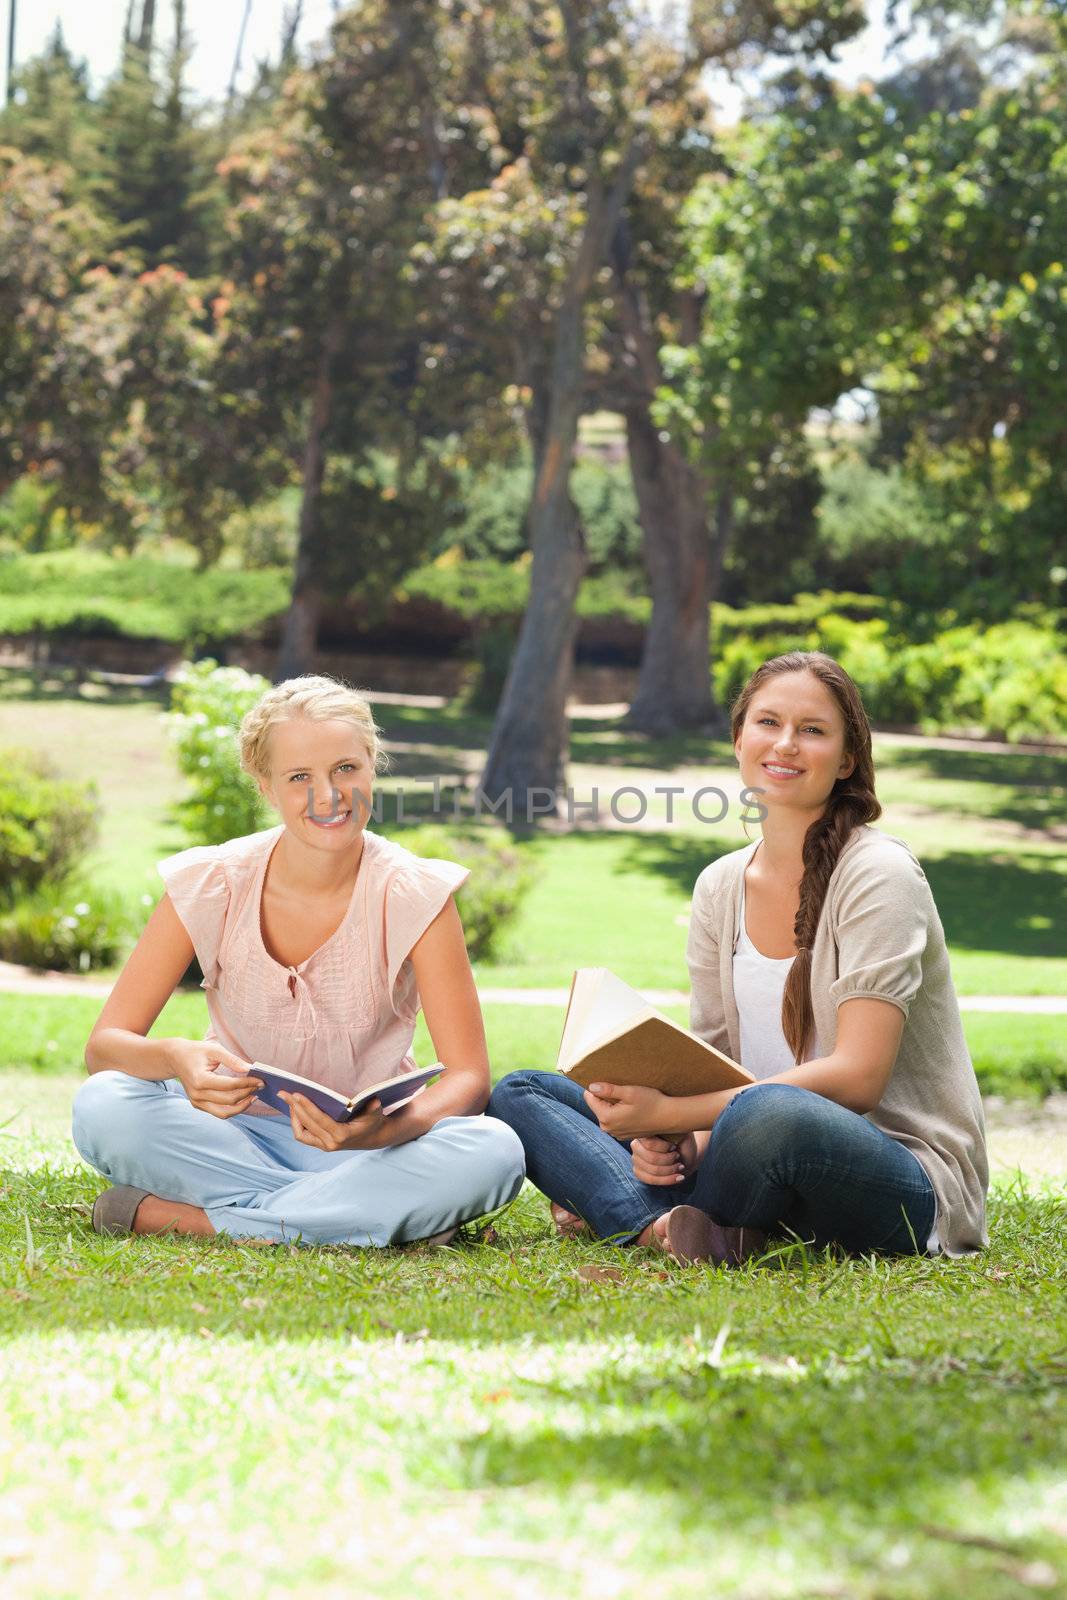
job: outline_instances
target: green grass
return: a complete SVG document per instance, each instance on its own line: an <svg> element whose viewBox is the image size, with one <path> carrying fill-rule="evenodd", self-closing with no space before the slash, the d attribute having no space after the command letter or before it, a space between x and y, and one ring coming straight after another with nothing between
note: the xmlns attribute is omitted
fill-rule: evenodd
<svg viewBox="0 0 1067 1600"><path fill-rule="evenodd" d="M964 1013L964 1029L982 1091L996 1095L1028 1096L1067 1091L1067 1050L1064 1043L1064 1019L1060 1016ZM103 1003L88 997L6 994L0 1019L0 1071L14 1070L66 1074L81 1069L86 1039ZM563 1021L563 1007L487 1003L483 1008L494 1078L513 1070L550 1069L555 1062ZM181 992L169 1001L151 1032L155 1037L202 1037L208 1025L207 1006L200 991ZM419 1060L432 1060L432 1049L424 1021L420 1016L414 1047ZM666 1007L667 1014L684 1023L687 1019L686 1007Z"/></svg>
<svg viewBox="0 0 1067 1600"><path fill-rule="evenodd" d="M1067 994L1067 968L1058 931L1067 919L1067 862L1061 822L1067 757L875 745L886 814L879 825L909 841L924 863L946 929L957 987L962 994ZM723 825L701 827L679 802L674 826L666 826L663 800L654 809L663 826L544 837L527 844L536 867L534 886L515 927L492 962L478 967L482 986L566 986L575 966L603 963L633 982L651 987L685 987L685 916L693 883L706 861L745 842L735 800ZM64 695L21 698L10 685L1 703L4 740L47 750L65 770L96 780L104 806L101 844L88 866L97 880L137 900L161 892L155 861L187 844L172 811L183 790L154 703L97 703ZM728 746L690 738L650 740L592 720L576 727L571 782L584 794L596 783L603 794L644 774L654 783L719 784L732 799L739 792ZM488 733L488 720L457 711L388 706L380 712L394 749L389 787L440 774L446 785L465 770L475 770Z"/></svg>
<svg viewBox="0 0 1067 1600"><path fill-rule="evenodd" d="M443 1252L268 1249L214 1241L102 1240L89 1230L86 1211L102 1180L76 1163L63 1131L73 1078L5 1073L10 1103L33 1093L54 1111L0 1129L0 1398L7 1424L0 1450L0 1545L5 1594L65 1597L128 1593L293 1596L527 1595L846 1597L857 1600L1003 1599L1056 1586L1064 1558L1065 1206L1054 1192L1009 1185L993 1197L990 1251L961 1262L845 1259L791 1249L735 1274L680 1270L657 1255L553 1240L542 1200L527 1191L489 1234Z"/></svg>
<svg viewBox="0 0 1067 1600"><path fill-rule="evenodd" d="M104 1181L77 1161L68 1128L84 1043L101 1001L5 994L0 1002L0 1408L0 1583L4 1595L95 1600L106 1595L319 1597L436 1595L771 1600L1002 1600L1059 1590L1067 1560L1064 1157L1048 1105L1015 1128L992 1127L991 1248L967 1261L852 1259L788 1249L736 1274L680 1270L657 1255L554 1240L543 1200L529 1190L485 1232L446 1252L265 1249L225 1241L101 1240L88 1228L88 1207ZM882 763L887 828L915 842L936 892L962 992L1067 993L1067 971L1053 929L1062 916L1063 858L1050 822L1064 766L1024 756L921 761L893 746ZM640 986L683 988L687 896L704 861L742 841L735 829L658 828L533 840L534 888L496 963L478 968L481 986L565 986L575 965L603 961ZM186 843L167 816L180 790L152 708L54 698L3 702L4 739L53 749L62 765L100 781L107 811L95 871L131 896L158 892L154 860ZM997 1093L1065 1083L1061 1018L964 1014L978 1075ZM578 730L575 782L618 781L644 771L713 782L729 775L725 748L639 740L601 724ZM382 708L391 732L409 747L393 764L398 778L465 769L485 742L479 720ZM552 1064L562 1023L559 1007L485 1007L495 1071ZM207 1025L203 994L193 989L170 1000L154 1031L198 1037Z"/></svg>

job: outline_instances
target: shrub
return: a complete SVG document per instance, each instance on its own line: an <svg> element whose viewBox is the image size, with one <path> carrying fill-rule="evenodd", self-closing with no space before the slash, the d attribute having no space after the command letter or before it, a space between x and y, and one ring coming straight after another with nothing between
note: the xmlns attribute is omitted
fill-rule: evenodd
<svg viewBox="0 0 1067 1600"><path fill-rule="evenodd" d="M197 649L212 641L238 637L284 612L288 603L290 575L283 569L244 572L216 569L201 572L184 563L141 556L122 558L78 549L37 555L18 555L0 559L0 633L68 632L101 633L166 640Z"/></svg>
<svg viewBox="0 0 1067 1600"><path fill-rule="evenodd" d="M44 757L23 749L0 750L0 905L32 893L43 884L65 879L97 840L99 807L94 784L62 778Z"/></svg>
<svg viewBox="0 0 1067 1600"><path fill-rule="evenodd" d="M532 487L532 464L527 454L510 464L496 464L477 471L468 470L461 475L462 518L448 525L442 536L442 544L459 549L467 560L513 562L528 549L527 517ZM579 455L570 479L570 489L581 518L590 569L594 573L623 566L641 567L641 532L629 468L625 461L606 461L597 455Z"/></svg>
<svg viewBox="0 0 1067 1600"><path fill-rule="evenodd" d="M296 487L289 487L274 496L248 507L241 507L230 515L223 526L222 534L225 556L241 570L280 568L290 567L295 556L300 494Z"/></svg>
<svg viewBox="0 0 1067 1600"><path fill-rule="evenodd" d="M174 710L163 717L176 746L180 770L192 783L193 793L178 804L184 828L197 844L215 844L248 834L269 825L268 808L253 781L240 768L236 734L243 715L269 686L266 679L237 668L221 667L210 658L186 667L174 685L172 700Z"/></svg>
<svg viewBox="0 0 1067 1600"><path fill-rule="evenodd" d="M983 630L970 630L974 642L963 656L956 703L962 708L978 710L974 720L990 733L1013 742L1067 734L1067 664L1061 640L1051 625L1042 626L1027 622L1008 622Z"/></svg>
<svg viewBox="0 0 1067 1600"><path fill-rule="evenodd" d="M0 914L0 959L52 970L85 972L112 964L119 958L131 930L131 918L122 897L113 891L102 891L68 879L58 883L47 883Z"/></svg>
<svg viewBox="0 0 1067 1600"><path fill-rule="evenodd" d="M477 640L475 669L461 696L461 705L473 712L493 714L501 698L515 647L516 637L514 628L499 624L481 632Z"/></svg>
<svg viewBox="0 0 1067 1600"><path fill-rule="evenodd" d="M500 833L485 825L476 828L448 827L436 824L427 824L395 830L391 837L418 856L454 861L470 870L471 876L457 893L468 952L473 960L488 959L495 953L501 936L513 923L533 879L519 850Z"/></svg>
<svg viewBox="0 0 1067 1600"><path fill-rule="evenodd" d="M752 671L766 659L791 650L822 650L834 657L856 681L872 722L918 726L927 734L947 730L972 730L1011 740L1063 738L1067 730L1067 667L1053 618L1039 617L985 627L980 625L946 626L931 640L913 643L901 629L900 619L893 615L854 620L835 610L817 610L815 602L842 597L799 596L796 607L763 607L723 613L727 609L715 607L716 643L712 668L719 701L728 706Z"/></svg>
<svg viewBox="0 0 1067 1600"><path fill-rule="evenodd" d="M34 474L27 474L14 482L0 498L0 552L37 552L65 548L77 542L82 532L64 508L56 505L56 496L53 488L44 484Z"/></svg>

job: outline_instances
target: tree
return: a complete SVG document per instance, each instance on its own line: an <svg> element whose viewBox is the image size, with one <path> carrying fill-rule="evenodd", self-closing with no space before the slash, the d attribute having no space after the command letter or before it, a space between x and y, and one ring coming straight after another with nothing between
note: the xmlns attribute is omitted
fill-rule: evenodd
<svg viewBox="0 0 1067 1600"><path fill-rule="evenodd" d="M880 436L929 503L940 497L942 523L958 531L930 570L932 595L985 616L1001 614L1020 598L1052 600L1049 573L1065 507L1054 461L1062 447L1063 379L1056 353L1064 337L1062 240L1067 234L1067 196L1056 152L1063 144L1062 103L1046 58L1010 87L986 86L977 106L901 114L897 81L891 103L870 92L846 93L824 83L791 81L774 114L737 132L728 178L704 180L690 206L691 247L683 281L700 280L706 294L699 344L665 351L669 380L662 411L709 472L750 472L772 440L794 432L812 406L831 406L843 392L860 387L876 397Z"/></svg>
<svg viewBox="0 0 1067 1600"><path fill-rule="evenodd" d="M440 193L440 177L427 152L427 86L433 71L435 6L379 0L337 20L329 52L308 72L290 77L275 122L239 140L222 165L230 199L225 355L234 389L272 392L260 422L278 435L300 433L301 508L292 595L277 668L279 677L308 670L325 601L338 586L374 589L416 559L431 530L427 506L447 488L448 475L434 442L424 440L417 305L403 272L428 209Z"/></svg>
<svg viewBox="0 0 1067 1600"><path fill-rule="evenodd" d="M62 165L70 169L77 198L93 202L98 196L100 152L99 117L91 97L86 63L75 61L65 43L61 26L58 22L43 53L20 68L11 87L14 96L0 112L0 145L9 145L49 166Z"/></svg>
<svg viewBox="0 0 1067 1600"><path fill-rule="evenodd" d="M219 153L214 135L200 127L189 101L186 76L191 45L185 21L185 0L174 0L174 35L164 60L162 82L154 75L154 4L146 0L137 38L126 38L118 72L106 85L100 102L101 170L98 189L100 205L114 221L116 243L137 254L148 269L167 261L198 278L213 264L211 242L217 227L217 198L211 168Z"/></svg>
<svg viewBox="0 0 1067 1600"><path fill-rule="evenodd" d="M68 198L61 172L7 148L0 153L0 493L23 473L34 473L51 485L62 483L72 502L91 499L97 488L98 431L93 413L84 414L73 404L68 379L67 347L78 320L77 302L83 276L105 241L100 219L85 205Z"/></svg>
<svg viewBox="0 0 1067 1600"><path fill-rule="evenodd" d="M680 37L678 16L636 4L583 6L532 2L521 6L450 8L450 14L469 13L471 93L506 158L490 194L510 189L510 215L479 195L452 202L444 219L444 266L454 279L466 274L470 301L481 299L483 327L496 323L499 299L516 309L502 337L512 337L514 387L527 398L527 422L534 459L534 483L526 521L533 555L530 599L497 715L482 784L492 798L540 789L554 795L561 782L566 738L565 704L574 635L574 605L585 562L581 529L569 488L579 418L603 376L603 363L590 358L594 327L602 329L613 253L634 187L666 139L678 138L678 121L660 112L687 98L709 58L730 62L752 47L777 48L803 34L815 49L855 27L856 9L849 4L789 8L788 15L772 6L691 5ZM682 493L689 468L679 457L674 475ZM699 697L702 710L708 704L706 651ZM538 248L549 231L555 243L546 262ZM646 482L652 487L659 463L649 458ZM523 218L532 231L524 249Z"/></svg>

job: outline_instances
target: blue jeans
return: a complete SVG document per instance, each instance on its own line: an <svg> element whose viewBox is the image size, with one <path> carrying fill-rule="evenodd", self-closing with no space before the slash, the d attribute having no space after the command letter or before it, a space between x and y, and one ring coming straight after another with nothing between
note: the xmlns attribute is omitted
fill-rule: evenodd
<svg viewBox="0 0 1067 1600"><path fill-rule="evenodd" d="M821 1246L835 1241L850 1251L923 1252L934 1221L937 1204L932 1186L919 1160L901 1143L880 1131L868 1119L802 1087L786 1084L758 1084L736 1097L715 1123L707 1150L696 1172L675 1186L647 1186L634 1177L629 1145L602 1131L577 1084L559 1072L517 1071L505 1077L493 1091L488 1112L517 1131L525 1151L528 1177L552 1200L583 1217L600 1239L631 1243L653 1219L681 1203L697 1206L724 1225L790 1233Z"/></svg>

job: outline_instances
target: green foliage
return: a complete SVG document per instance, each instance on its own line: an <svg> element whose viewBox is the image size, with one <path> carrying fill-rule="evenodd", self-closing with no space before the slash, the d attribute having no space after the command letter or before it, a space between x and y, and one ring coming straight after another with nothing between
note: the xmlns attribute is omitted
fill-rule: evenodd
<svg viewBox="0 0 1067 1600"><path fill-rule="evenodd" d="M66 630L84 633L101 632L160 639L197 649L214 641L244 636L286 608L289 590L287 575L279 569L245 573L225 570L195 571L174 562L141 557L122 559L85 550L0 559L0 633L20 634Z"/></svg>
<svg viewBox="0 0 1067 1600"><path fill-rule="evenodd" d="M0 499L0 559L10 554L22 553L33 554L65 549L77 543L82 532L62 507L56 505L54 493L31 474L17 479Z"/></svg>
<svg viewBox="0 0 1067 1600"><path fill-rule="evenodd" d="M0 911L0 959L45 970L86 972L110 966L117 961L127 945L132 925L126 904L120 894L69 878L57 883L49 882Z"/></svg>
<svg viewBox="0 0 1067 1600"><path fill-rule="evenodd" d="M510 565L483 558L466 562L446 555L435 563L420 568L405 577L397 593L400 598L432 601L468 621L490 623L497 619L518 619L525 609L529 590L529 561L522 558ZM637 574L614 570L585 580L579 592L576 610L580 617L599 618L616 617L643 624L648 619L650 603Z"/></svg>
<svg viewBox="0 0 1067 1600"><path fill-rule="evenodd" d="M268 809L255 784L240 768L236 737L241 718L269 687L266 679L206 659L187 667L173 688L173 711L166 718L175 745L180 769L191 782L193 793L178 806L184 827L196 844L215 844L255 832L267 825Z"/></svg>
<svg viewBox="0 0 1067 1600"><path fill-rule="evenodd" d="M929 611L948 590L961 618L1003 622L1021 601L1055 605L1065 512L1059 419L1065 403L1062 351L1067 323L1063 240L1067 231L1063 93L1023 51L1012 87L988 86L976 104L900 111L899 101L796 78L776 114L744 125L727 141L731 171L698 184L688 208L689 254L681 276L704 291L704 321L699 344L668 348L660 414L684 437L692 455L745 495L769 443L791 436L813 406L829 408L850 389L876 395L880 454L912 488L888 499L873 481L842 484L873 518L863 533L847 536L855 562L811 568L814 581L853 585L864 545L874 557L868 582ZM794 540L786 523L776 545L784 573L795 557ZM832 539L842 532L838 505L823 522ZM894 564L886 546L899 529L902 559Z"/></svg>
<svg viewBox="0 0 1067 1600"><path fill-rule="evenodd" d="M48 759L31 751L16 748L0 751L0 905L14 902L44 885L64 881L97 841L99 800L95 784L60 777Z"/></svg>
<svg viewBox="0 0 1067 1600"><path fill-rule="evenodd" d="M469 869L472 875L457 893L468 952L473 960L489 960L498 950L500 940L516 919L533 880L525 860L505 836L488 824L476 829L429 824L392 830L392 839L419 856L453 861Z"/></svg>
<svg viewBox="0 0 1067 1600"><path fill-rule="evenodd" d="M495 712L502 694L514 651L514 628L499 624L480 629L475 644L476 658L475 669L462 697L462 704L468 711L490 715Z"/></svg>
<svg viewBox="0 0 1067 1600"><path fill-rule="evenodd" d="M809 606L814 597L803 597L808 606L760 609L778 613L772 632L742 631L745 612L735 612L722 630L723 641L712 666L716 689L725 704L732 701L748 677L764 659L796 649L819 649L835 657L857 682L871 720L882 723L916 725L929 733L959 728L1013 741L1063 738L1067 732L1067 668L1055 619L1040 616L985 628L977 624L944 627L930 641L915 643L883 616L856 622L829 609L813 615Z"/></svg>
<svg viewBox="0 0 1067 1600"><path fill-rule="evenodd" d="M226 565L245 572L270 568L291 568L296 551L299 508L299 490L293 485L270 498L262 499L247 507L240 507L228 517L222 528L222 560Z"/></svg>
<svg viewBox="0 0 1067 1600"><path fill-rule="evenodd" d="M515 561L528 547L527 519L533 468L526 458L516 463L490 465L478 471L468 469L460 478L462 517L440 535L437 552L456 547L466 560ZM622 567L640 567L641 532L629 468L625 462L606 461L594 455L579 455L570 479L571 494L579 510L591 574Z"/></svg>

